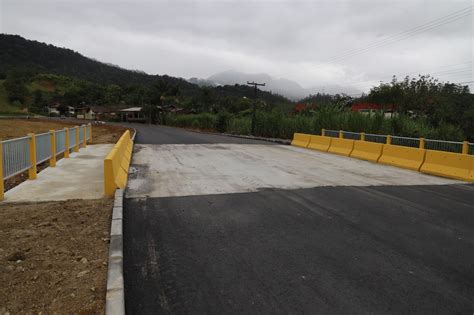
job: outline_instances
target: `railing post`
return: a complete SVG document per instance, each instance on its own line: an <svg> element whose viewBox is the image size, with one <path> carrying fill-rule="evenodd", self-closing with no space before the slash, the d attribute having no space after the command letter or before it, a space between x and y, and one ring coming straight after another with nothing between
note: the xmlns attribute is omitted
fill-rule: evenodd
<svg viewBox="0 0 474 315"><path fill-rule="evenodd" d="M65 145L64 158L69 158L69 145L70 147L69 138L69 130L68 128L64 128L65 130Z"/></svg>
<svg viewBox="0 0 474 315"><path fill-rule="evenodd" d="M76 140L75 145L73 150L74 152L78 152L79 150L79 127L77 126L75 126L75 134Z"/></svg>
<svg viewBox="0 0 474 315"><path fill-rule="evenodd" d="M55 130L50 130L51 148L51 157L49 161L49 163L51 167L55 167L56 165L56 151Z"/></svg>
<svg viewBox="0 0 474 315"><path fill-rule="evenodd" d="M30 136L30 141L29 145L30 151L30 160L31 166L28 171L28 175L30 180L33 180L37 178L37 174L36 147L36 141L35 134L33 133L29 133L28 136Z"/></svg>
<svg viewBox="0 0 474 315"><path fill-rule="evenodd" d="M361 141L365 141L365 132L361 132L360 135L360 139Z"/></svg>
<svg viewBox="0 0 474 315"><path fill-rule="evenodd" d="M0 201L4 199L4 186L3 169L3 144L0 140Z"/></svg>
<svg viewBox="0 0 474 315"><path fill-rule="evenodd" d="M419 149L424 149L425 147L425 139L422 137L420 137L419 140Z"/></svg>
<svg viewBox="0 0 474 315"><path fill-rule="evenodd" d="M87 147L87 127L85 124L83 127L83 147Z"/></svg>
<svg viewBox="0 0 474 315"><path fill-rule="evenodd" d="M324 127L321 131L321 135L324 136L325 136L325 131Z"/></svg>
<svg viewBox="0 0 474 315"><path fill-rule="evenodd" d="M340 130L339 133L339 138L342 138L340 139L344 138L343 131L344 130Z"/></svg>
<svg viewBox="0 0 474 315"><path fill-rule="evenodd" d="M467 156L469 147L469 143L468 141L464 141L463 143L462 150L462 154L466 154Z"/></svg>
<svg viewBox="0 0 474 315"><path fill-rule="evenodd" d="M92 144L92 125L93 124L89 123L89 143Z"/></svg>
<svg viewBox="0 0 474 315"><path fill-rule="evenodd" d="M391 136L389 135L387 135L386 140L386 144L389 145L391 144Z"/></svg>

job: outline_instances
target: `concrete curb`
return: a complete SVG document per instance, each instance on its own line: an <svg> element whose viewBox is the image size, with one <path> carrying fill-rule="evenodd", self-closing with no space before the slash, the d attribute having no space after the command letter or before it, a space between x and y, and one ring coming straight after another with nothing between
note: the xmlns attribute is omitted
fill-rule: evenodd
<svg viewBox="0 0 474 315"><path fill-rule="evenodd" d="M123 206L124 190L120 189L116 189L114 197L114 202L110 234L109 256L108 263L107 285L105 313L107 315L120 315L125 314L125 297L124 288L123 265ZM137 131L133 127L134 133L131 139L134 141Z"/></svg>
<svg viewBox="0 0 474 315"><path fill-rule="evenodd" d="M117 188L115 195L110 234L109 256L108 263L107 285L106 298L105 314L125 314L125 300L124 289L123 266L123 197L123 190Z"/></svg>

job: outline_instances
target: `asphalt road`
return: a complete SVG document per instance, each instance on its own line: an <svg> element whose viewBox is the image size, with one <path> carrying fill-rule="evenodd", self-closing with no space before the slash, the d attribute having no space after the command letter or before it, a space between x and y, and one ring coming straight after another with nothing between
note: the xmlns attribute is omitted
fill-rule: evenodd
<svg viewBox="0 0 474 315"><path fill-rule="evenodd" d="M160 197L132 196L124 199L124 266L126 306L128 314L177 313L388 313L473 313L474 306L474 185L449 184L441 185L340 186L287 189L264 188L257 191ZM192 133L173 128L141 126L138 130L137 143L235 143L256 143L248 140ZM186 176L183 185L200 185L195 173ZM222 181L224 174L215 175L209 172L208 176ZM159 172L152 168L147 168L144 175ZM140 181L131 175L130 185ZM191 162L178 159L175 164Z"/></svg>
<svg viewBox="0 0 474 315"><path fill-rule="evenodd" d="M125 125L134 127L137 131L136 143L149 144L198 144L221 143L250 144L270 144L271 142L252 140L240 138L223 136L219 135L194 132L167 126L161 126L142 124L129 124Z"/></svg>

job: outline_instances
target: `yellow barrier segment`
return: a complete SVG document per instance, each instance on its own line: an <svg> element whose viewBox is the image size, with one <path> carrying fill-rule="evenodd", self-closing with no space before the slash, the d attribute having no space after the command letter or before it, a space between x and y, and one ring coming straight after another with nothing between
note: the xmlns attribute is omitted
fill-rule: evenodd
<svg viewBox="0 0 474 315"><path fill-rule="evenodd" d="M293 139L291 143L291 145L302 147L306 148L308 146L310 139L310 135L306 134L296 133L294 133Z"/></svg>
<svg viewBox="0 0 474 315"><path fill-rule="evenodd" d="M364 160L375 162L377 162L382 154L383 144L379 143L363 141L355 141L353 150L350 155L350 157L352 157Z"/></svg>
<svg viewBox="0 0 474 315"><path fill-rule="evenodd" d="M330 146L331 142L331 137L320 136L316 135L311 135L309 144L306 148L322 151L327 152Z"/></svg>
<svg viewBox="0 0 474 315"><path fill-rule="evenodd" d="M0 141L0 201L4 199L4 187L3 170L3 145Z"/></svg>
<svg viewBox="0 0 474 315"><path fill-rule="evenodd" d="M70 144L69 141L69 130L68 128L64 128L65 130L65 148L66 148L64 152L64 158L69 158L69 152L70 154L69 149Z"/></svg>
<svg viewBox="0 0 474 315"><path fill-rule="evenodd" d="M391 145L383 144L382 154L378 160L378 163L390 165L408 169L418 171L423 163L425 156L426 150L417 148L407 147L395 145Z"/></svg>
<svg viewBox="0 0 474 315"><path fill-rule="evenodd" d="M79 127L77 126L73 127L75 128L75 139L76 137L75 145L73 149L74 152L78 152L79 150Z"/></svg>
<svg viewBox="0 0 474 315"><path fill-rule="evenodd" d="M354 140L338 138L332 138L331 141L330 148L329 146L328 152L337 154L342 155L349 156L351 153L353 149L354 145Z"/></svg>
<svg viewBox="0 0 474 315"><path fill-rule="evenodd" d="M321 136L325 136L325 131L327 131L323 128L321 131Z"/></svg>
<svg viewBox="0 0 474 315"><path fill-rule="evenodd" d="M344 135L343 130L340 130L339 133L339 138L342 139L344 138Z"/></svg>
<svg viewBox="0 0 474 315"><path fill-rule="evenodd" d="M421 172L439 176L457 179L472 182L474 182L474 155L468 155L456 153L431 150L426 150L426 156L423 164L420 169Z"/></svg>
<svg viewBox="0 0 474 315"><path fill-rule="evenodd" d="M106 196L113 196L117 188L125 188L127 182L128 172L132 154L131 149L133 142L130 137L130 131L126 130L104 160L104 192Z"/></svg>
<svg viewBox="0 0 474 315"><path fill-rule="evenodd" d="M49 160L49 164L51 167L55 167L56 165L56 145L55 136L55 132L54 130L50 130L51 148L51 157Z"/></svg>
<svg viewBox="0 0 474 315"><path fill-rule="evenodd" d="M33 133L29 133L28 136L31 136L29 145L30 149L30 162L31 166L28 170L28 176L30 180L33 180L37 178L36 151L36 143L35 134Z"/></svg>

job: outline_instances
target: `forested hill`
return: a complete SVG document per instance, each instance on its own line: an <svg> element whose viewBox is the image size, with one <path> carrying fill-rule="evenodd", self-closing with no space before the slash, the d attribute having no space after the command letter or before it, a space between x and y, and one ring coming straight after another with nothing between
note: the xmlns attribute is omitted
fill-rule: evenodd
<svg viewBox="0 0 474 315"><path fill-rule="evenodd" d="M0 34L0 74L4 76L12 70L19 70L37 73L44 73L60 75L93 82L104 85L114 84L123 87L134 85L150 86L159 80L163 80L172 85L178 86L182 96L198 96L201 90L198 86L183 79L164 75L151 75L144 72L124 69L114 65L108 64L88 58L75 51L65 48L61 48L48 44L26 39L18 35ZM240 97L245 96L249 97L253 95L252 87L242 86L230 86L225 89L225 93L219 88L214 89L217 95L225 94ZM259 97L269 102L288 102L286 98L266 92L261 92Z"/></svg>

